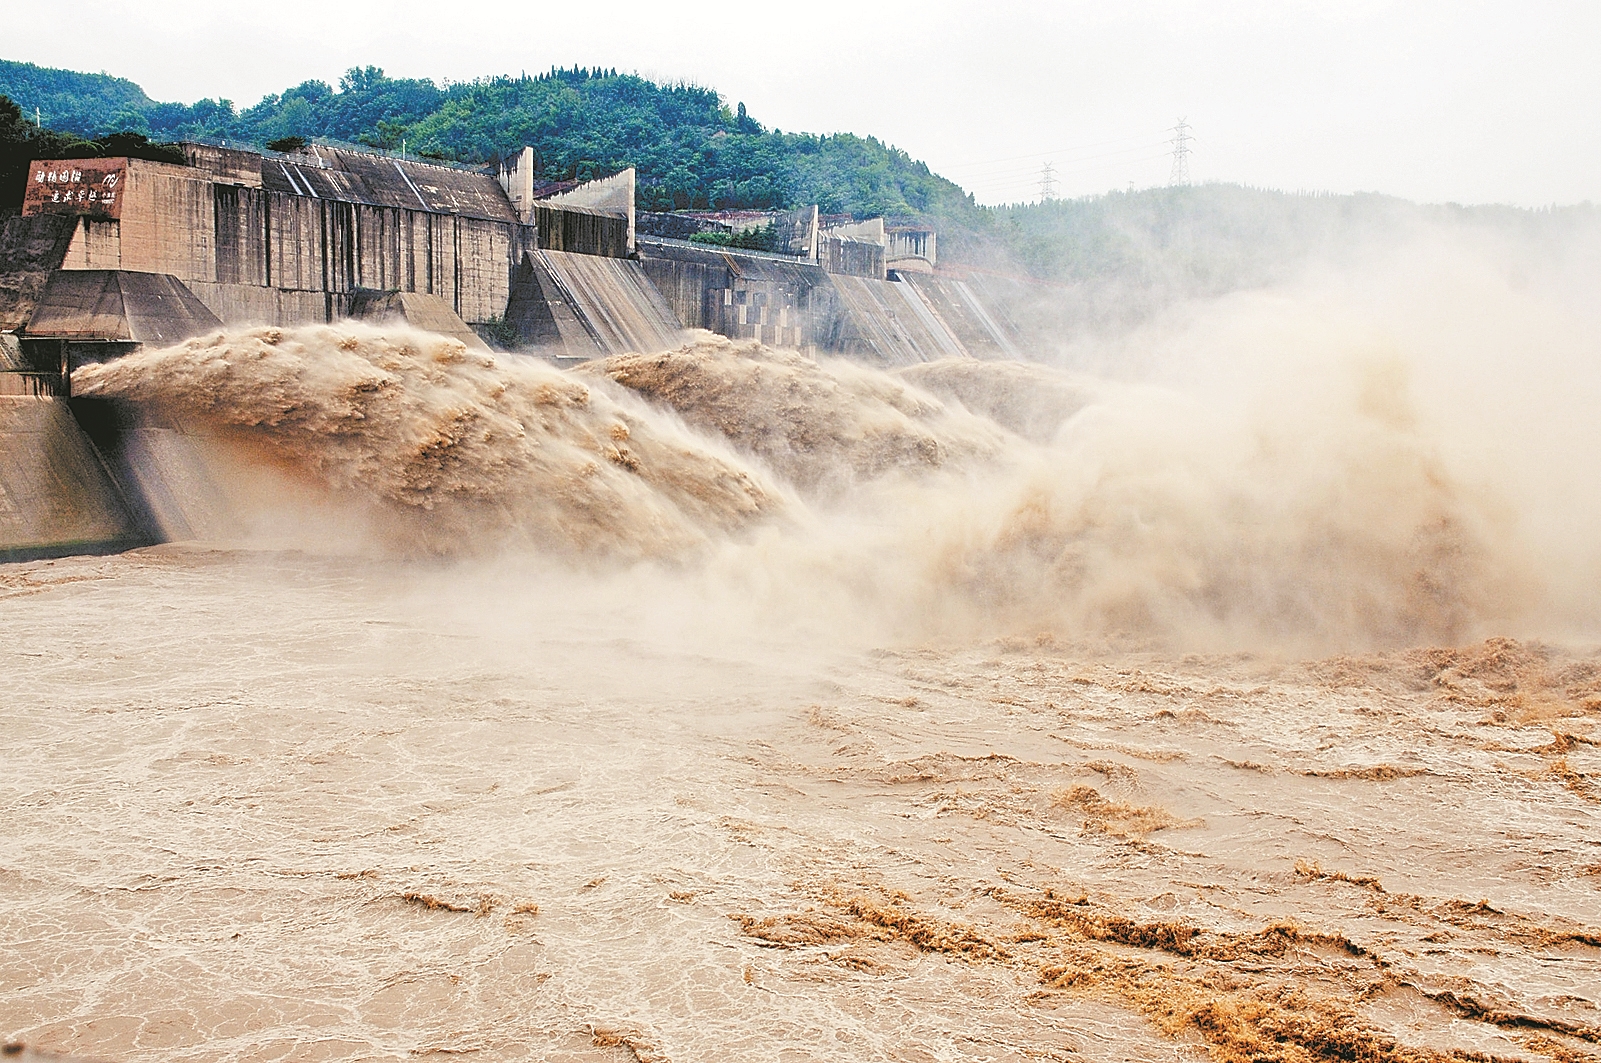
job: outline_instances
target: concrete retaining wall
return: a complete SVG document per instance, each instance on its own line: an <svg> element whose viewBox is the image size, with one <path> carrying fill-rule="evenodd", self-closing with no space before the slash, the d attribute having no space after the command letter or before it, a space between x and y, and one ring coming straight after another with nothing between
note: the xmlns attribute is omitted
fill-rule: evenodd
<svg viewBox="0 0 1601 1063"><path fill-rule="evenodd" d="M636 246L636 171L632 166L610 176L590 181L570 190L537 201L535 205L556 208L571 207L601 213L619 215L626 219L626 254L632 254ZM544 240L542 246L550 248L555 244Z"/></svg>
<svg viewBox="0 0 1601 1063"><path fill-rule="evenodd" d="M627 257L630 251L627 219L623 215L570 206L555 206L537 201L531 212L539 235L541 247L545 249L621 258Z"/></svg>

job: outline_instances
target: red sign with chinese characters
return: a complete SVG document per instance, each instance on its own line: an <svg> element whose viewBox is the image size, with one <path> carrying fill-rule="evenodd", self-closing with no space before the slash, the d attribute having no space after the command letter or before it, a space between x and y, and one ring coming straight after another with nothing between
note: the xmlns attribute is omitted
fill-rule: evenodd
<svg viewBox="0 0 1601 1063"><path fill-rule="evenodd" d="M112 219L119 219L126 184L128 160L124 158L98 158L60 161L34 161L30 166L22 213L26 215L61 213Z"/></svg>

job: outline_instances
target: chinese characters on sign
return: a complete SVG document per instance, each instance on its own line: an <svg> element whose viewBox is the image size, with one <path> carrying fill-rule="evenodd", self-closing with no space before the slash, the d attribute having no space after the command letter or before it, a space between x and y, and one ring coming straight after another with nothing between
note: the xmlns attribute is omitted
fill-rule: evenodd
<svg viewBox="0 0 1601 1063"><path fill-rule="evenodd" d="M126 185L127 160L123 158L52 161L36 161L31 164L23 205L23 215L62 213L112 219L119 219Z"/></svg>

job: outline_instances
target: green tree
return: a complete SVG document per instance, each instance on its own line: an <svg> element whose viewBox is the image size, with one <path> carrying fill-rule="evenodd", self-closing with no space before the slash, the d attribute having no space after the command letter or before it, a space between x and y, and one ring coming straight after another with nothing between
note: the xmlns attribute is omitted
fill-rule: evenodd
<svg viewBox="0 0 1601 1063"><path fill-rule="evenodd" d="M114 133L91 140L46 128L40 128L27 121L19 105L5 95L0 95L0 217L16 214L20 210L31 161L38 159L64 159L127 156L182 163L182 153L171 145L153 144L143 133L129 132Z"/></svg>

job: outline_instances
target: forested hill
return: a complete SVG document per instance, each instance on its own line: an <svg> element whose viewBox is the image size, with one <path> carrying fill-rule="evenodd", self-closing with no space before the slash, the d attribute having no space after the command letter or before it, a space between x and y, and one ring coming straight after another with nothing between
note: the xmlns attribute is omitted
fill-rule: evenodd
<svg viewBox="0 0 1601 1063"><path fill-rule="evenodd" d="M149 133L151 118L161 109L182 110L182 105L162 105L152 100L134 82L104 74L91 74L40 67L32 64L0 60L0 95L6 95L17 103L30 123L35 119L36 110L45 128L87 139L130 130Z"/></svg>
<svg viewBox="0 0 1601 1063"><path fill-rule="evenodd" d="M637 76L604 69L556 69L535 77L500 77L440 86L429 80L392 79L375 67L351 69L336 86L308 80L241 111L225 98L188 105L152 101L132 82L102 74L84 74L0 60L0 93L15 101L29 120L37 107L45 127L86 138L133 131L164 142L203 136L262 146L291 137L333 139L470 164L489 164L527 144L536 148L548 177L586 179L632 165L639 169L641 209L726 208L788 208L816 202L827 213L926 215L964 228L977 223L979 211L967 193L902 152L871 137L790 133L765 128L739 104L733 108L714 90L687 84L660 85Z"/></svg>

